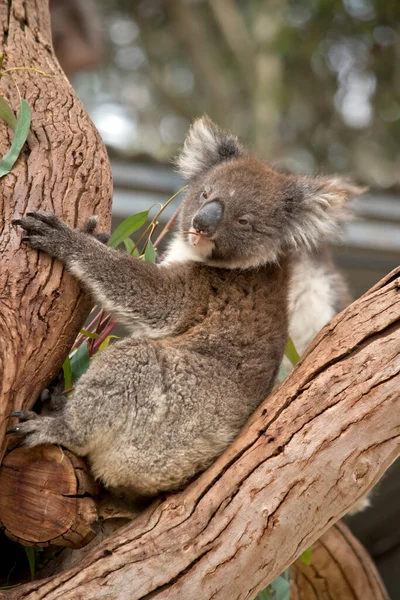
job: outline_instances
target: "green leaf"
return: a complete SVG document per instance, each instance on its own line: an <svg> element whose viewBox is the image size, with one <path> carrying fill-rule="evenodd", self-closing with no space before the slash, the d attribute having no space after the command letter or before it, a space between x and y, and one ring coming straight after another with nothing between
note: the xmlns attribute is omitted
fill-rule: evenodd
<svg viewBox="0 0 400 600"><path fill-rule="evenodd" d="M23 546L25 552L29 563L30 572L31 576L31 579L34 580L35 572L35 562L36 564L35 548L33 547L27 546Z"/></svg>
<svg viewBox="0 0 400 600"><path fill-rule="evenodd" d="M17 121L10 107L6 101L3 97L0 97L0 116L14 131Z"/></svg>
<svg viewBox="0 0 400 600"><path fill-rule="evenodd" d="M72 379L71 362L69 357L67 357L64 362L62 366L64 378L64 385L66 390L72 388L73 383Z"/></svg>
<svg viewBox="0 0 400 600"><path fill-rule="evenodd" d="M279 576L268 586L263 591L259 593L255 600L290 600L290 569L288 568Z"/></svg>
<svg viewBox="0 0 400 600"><path fill-rule="evenodd" d="M22 99L21 101L20 110L18 114L14 135L10 150L5 155L0 162L0 178L9 173L17 160L28 135L31 121L31 113L29 105L26 100Z"/></svg>
<svg viewBox="0 0 400 600"><path fill-rule="evenodd" d="M289 600L290 596L290 583L288 579L287 580L285 575L280 575L271 583L271 587L275 592L274 596L274 600Z"/></svg>
<svg viewBox="0 0 400 600"><path fill-rule="evenodd" d="M113 335L109 335L111 336L107 336L104 341L100 344L98 351L100 352L107 348L110 343L111 339L119 339L119 336Z"/></svg>
<svg viewBox="0 0 400 600"><path fill-rule="evenodd" d="M300 557L302 561L305 565L311 565L312 557L312 552L311 547L309 547L302 553Z"/></svg>
<svg viewBox="0 0 400 600"><path fill-rule="evenodd" d="M145 223L148 217L149 211L145 211L132 215L123 221L112 234L110 239L109 244L112 248L116 248L127 238L133 233L142 227Z"/></svg>
<svg viewBox="0 0 400 600"><path fill-rule="evenodd" d="M91 339L97 339L100 337L98 333L91 332L87 330L81 328L80 333L83 335Z"/></svg>
<svg viewBox="0 0 400 600"><path fill-rule="evenodd" d="M288 374L288 371L283 363L281 363L278 374L277 378L280 384L287 376Z"/></svg>
<svg viewBox="0 0 400 600"><path fill-rule="evenodd" d="M86 342L83 342L70 356L70 360L72 376L73 382L76 383L83 373L88 369L90 361L89 359L88 346Z"/></svg>
<svg viewBox="0 0 400 600"><path fill-rule="evenodd" d="M286 345L285 350L285 354L286 356L292 364L292 365L296 365L300 358L299 354L298 354L296 349L291 338L289 338Z"/></svg>
<svg viewBox="0 0 400 600"><path fill-rule="evenodd" d="M273 597L271 593L271 589L269 585L268 587L258 594L258 595L255 600L273 600Z"/></svg>
<svg viewBox="0 0 400 600"><path fill-rule="evenodd" d="M156 261L156 252L154 247L150 239L149 238L144 254L144 259L146 262L155 263Z"/></svg>
<svg viewBox="0 0 400 600"><path fill-rule="evenodd" d="M127 253L133 256L139 257L141 255L140 254L133 241L128 237L123 240L125 247Z"/></svg>
<svg viewBox="0 0 400 600"><path fill-rule="evenodd" d="M12 585L0 587L0 590L7 590L12 589L21 585L20 583Z"/></svg>

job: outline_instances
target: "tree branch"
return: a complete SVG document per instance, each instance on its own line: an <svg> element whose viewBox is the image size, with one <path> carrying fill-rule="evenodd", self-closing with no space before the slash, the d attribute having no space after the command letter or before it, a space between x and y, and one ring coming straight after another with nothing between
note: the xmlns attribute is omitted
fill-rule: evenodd
<svg viewBox="0 0 400 600"><path fill-rule="evenodd" d="M297 367L280 387L261 405L232 446L201 476L183 492L153 505L133 521L98 546L73 568L48 580L31 583L5 593L3 598L18 599L74 600L79 597L86 599L159 598L165 600L192 597L217 600L251 600L344 514L372 487L399 454L400 428L400 323L399 304L400 272L398 268L329 323L317 337Z"/></svg>

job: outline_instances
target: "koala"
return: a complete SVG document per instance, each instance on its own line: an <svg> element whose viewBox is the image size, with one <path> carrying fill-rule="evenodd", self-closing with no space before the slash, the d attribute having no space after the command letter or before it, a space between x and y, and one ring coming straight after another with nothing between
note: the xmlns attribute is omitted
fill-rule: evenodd
<svg viewBox="0 0 400 600"><path fill-rule="evenodd" d="M20 422L10 432L25 436L25 445L59 444L88 459L94 476L108 488L128 490L133 496L151 496L183 487L217 458L235 438L247 419L273 388L288 336L288 319L291 272L302 252L310 258L340 226L350 192L347 186L328 179L282 174L246 151L234 135L221 130L205 116L193 123L177 161L179 171L189 184L181 209L178 231L165 261L156 265L109 248L95 234L96 221L92 217L82 230L73 230L52 213L32 212L12 222L25 230L24 242L62 262L103 308L124 324L132 336L119 341L95 357L65 403L56 411L46 416L27 411L12 413Z"/></svg>

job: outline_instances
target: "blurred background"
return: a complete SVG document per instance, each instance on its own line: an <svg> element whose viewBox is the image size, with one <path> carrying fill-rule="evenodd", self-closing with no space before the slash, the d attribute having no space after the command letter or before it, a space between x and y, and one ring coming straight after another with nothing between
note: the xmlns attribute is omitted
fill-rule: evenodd
<svg viewBox="0 0 400 600"><path fill-rule="evenodd" d="M292 172L342 174L370 187L368 193L355 202L355 220L347 226L342 242L334 247L335 258L345 272L355 297L362 293L400 262L400 0L67 0L50 0L55 49L61 64L108 147L114 176L114 227L126 217L157 202L164 202L183 185L170 163L193 118L206 113L222 126L231 130L259 154L278 167ZM374 494L373 507L350 519L350 525L375 558L393 600L400 597L400 465L395 463ZM180 199L165 212L164 220L172 215Z"/></svg>

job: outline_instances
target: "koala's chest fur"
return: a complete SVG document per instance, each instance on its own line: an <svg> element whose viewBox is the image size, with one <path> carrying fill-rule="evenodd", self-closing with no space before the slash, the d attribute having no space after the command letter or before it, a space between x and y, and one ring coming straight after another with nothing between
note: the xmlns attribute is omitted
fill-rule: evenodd
<svg viewBox="0 0 400 600"><path fill-rule="evenodd" d="M181 267L185 272L185 308L179 321L169 336L158 341L163 347L174 348L207 356L216 361L221 369L225 369L245 392L263 396L280 362L287 337L287 314L288 266L285 260L278 265L272 265L246 270L219 269L192 262Z"/></svg>

